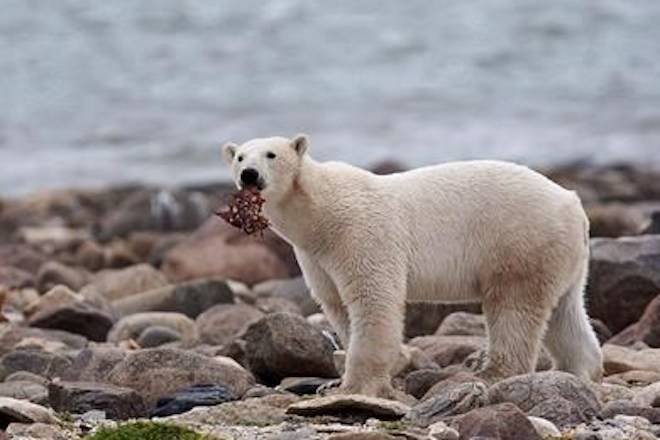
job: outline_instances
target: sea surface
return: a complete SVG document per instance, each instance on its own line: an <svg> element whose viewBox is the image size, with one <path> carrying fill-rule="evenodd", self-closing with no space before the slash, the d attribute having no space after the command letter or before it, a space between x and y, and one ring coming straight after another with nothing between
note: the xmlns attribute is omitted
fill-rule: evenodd
<svg viewBox="0 0 660 440"><path fill-rule="evenodd" d="M219 153L221 143L277 134L309 133L313 152L319 159L338 159L365 166L386 158L399 159L411 166L468 158L509 159L540 166L583 160L597 162L627 161L660 166L660 0L474 0L470 1L292 0L203 1L199 0L1 0L0 5L0 195L15 195L48 188L101 186L129 182L150 182L169 185L227 178Z"/></svg>

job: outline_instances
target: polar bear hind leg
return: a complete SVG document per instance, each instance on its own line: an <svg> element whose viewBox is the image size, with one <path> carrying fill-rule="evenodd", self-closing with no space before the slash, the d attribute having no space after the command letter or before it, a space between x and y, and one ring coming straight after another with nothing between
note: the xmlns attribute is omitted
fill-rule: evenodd
<svg viewBox="0 0 660 440"><path fill-rule="evenodd" d="M583 270L578 280L559 301L553 312L549 322L544 342L555 360L557 369L572 373L586 380L600 381L603 373L602 360L602 355L599 342L589 321L584 304L584 288L587 276L587 262L585 261Z"/></svg>

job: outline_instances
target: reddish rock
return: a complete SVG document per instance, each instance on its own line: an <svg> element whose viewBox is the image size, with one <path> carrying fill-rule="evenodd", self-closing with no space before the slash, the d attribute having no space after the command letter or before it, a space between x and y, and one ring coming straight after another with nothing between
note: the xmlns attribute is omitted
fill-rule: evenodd
<svg viewBox="0 0 660 440"><path fill-rule="evenodd" d="M496 440L542 440L532 424L524 413L515 405L508 403L504 403L497 405L475 409L462 416L456 418L451 425L458 430L461 439L484 438Z"/></svg>
<svg viewBox="0 0 660 440"><path fill-rule="evenodd" d="M229 343L238 335L244 333L251 324L262 317L263 313L254 307L246 304L221 304L213 307L198 316L196 322L197 331L200 342L212 345L223 345Z"/></svg>

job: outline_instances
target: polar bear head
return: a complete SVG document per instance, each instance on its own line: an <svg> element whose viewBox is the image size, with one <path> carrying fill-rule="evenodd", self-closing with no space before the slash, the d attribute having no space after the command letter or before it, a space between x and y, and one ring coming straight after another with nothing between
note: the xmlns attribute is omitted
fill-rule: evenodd
<svg viewBox="0 0 660 440"><path fill-rule="evenodd" d="M308 137L302 133L291 139L282 137L260 138L251 140L241 145L228 143L223 146L223 156L225 161L231 168L234 182L239 189L255 186L260 190L267 201L276 201L284 197L291 189L298 174L302 161L308 150L309 142Z"/></svg>

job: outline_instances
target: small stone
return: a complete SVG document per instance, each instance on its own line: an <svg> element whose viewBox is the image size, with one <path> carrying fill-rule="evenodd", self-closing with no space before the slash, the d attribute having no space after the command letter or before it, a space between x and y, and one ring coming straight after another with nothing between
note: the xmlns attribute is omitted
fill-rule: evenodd
<svg viewBox="0 0 660 440"><path fill-rule="evenodd" d="M276 389L289 392L299 395L314 395L320 387L334 381L334 379L310 377L292 377L283 379Z"/></svg>
<svg viewBox="0 0 660 440"><path fill-rule="evenodd" d="M427 426L448 417L463 414L474 409L486 405L488 401L487 387L481 382L452 383L450 381L444 388L442 393L436 394L419 403L412 408L406 419L417 425L423 426Z"/></svg>
<svg viewBox="0 0 660 440"><path fill-rule="evenodd" d="M465 312L454 312L446 317L442 322L435 333L436 335L445 336L459 335L468 336L486 336L486 326L485 319L483 315Z"/></svg>
<svg viewBox="0 0 660 440"><path fill-rule="evenodd" d="M539 436L543 438L543 439L562 436L559 429L550 421L540 417L528 416L528 420L531 422Z"/></svg>
<svg viewBox="0 0 660 440"><path fill-rule="evenodd" d="M83 270L77 269L55 261L50 261L41 266L37 274L37 287L40 292L46 292L57 285L64 285L76 291L80 290L90 280L90 274Z"/></svg>
<svg viewBox="0 0 660 440"><path fill-rule="evenodd" d="M260 297L268 297L283 298L299 305L303 315L308 316L319 312L320 308L316 302L311 296L310 292L303 277L296 277L296 278L272 280L265 281L254 286L253 289L254 293Z"/></svg>
<svg viewBox="0 0 660 440"><path fill-rule="evenodd" d="M534 426L520 409L511 403L503 403L501 404L475 409L455 419L452 423L452 427L456 428L460 434L460 438L470 439L485 438L497 440L506 440L510 439L523 440L542 440L542 438L537 432Z"/></svg>
<svg viewBox="0 0 660 440"><path fill-rule="evenodd" d="M168 285L169 283L163 274L148 264L140 264L117 270L111 269L102 271L97 273L89 284L82 289L80 293L85 296L88 291L97 292L109 301L113 301L136 294Z"/></svg>
<svg viewBox="0 0 660 440"><path fill-rule="evenodd" d="M196 336L194 321L181 313L169 312L144 312L126 316L118 321L109 332L107 336L108 342L116 343L127 340L136 339L149 327L158 326L166 327L180 334L183 341L189 342L195 340Z"/></svg>
<svg viewBox="0 0 660 440"><path fill-rule="evenodd" d="M432 440L459 440L459 433L454 429L450 427L443 422L439 421L432 424L428 427L429 431L429 435Z"/></svg>
<svg viewBox="0 0 660 440"><path fill-rule="evenodd" d="M264 316L263 312L252 306L240 303L238 304L219 304L214 306L207 310L197 317L196 322L196 328L199 336L200 342L212 345L223 345L230 342L239 335L243 334L251 324L255 322Z"/></svg>
<svg viewBox="0 0 660 440"><path fill-rule="evenodd" d="M450 376L450 373L439 369L422 369L420 370L413 371L406 376L405 381L405 392L420 400L432 386Z"/></svg>

